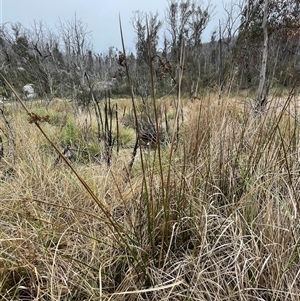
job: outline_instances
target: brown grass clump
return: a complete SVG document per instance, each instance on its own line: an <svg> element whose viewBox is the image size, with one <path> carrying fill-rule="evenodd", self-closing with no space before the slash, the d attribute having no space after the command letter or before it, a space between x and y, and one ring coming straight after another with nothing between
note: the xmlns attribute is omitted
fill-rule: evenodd
<svg viewBox="0 0 300 301"><path fill-rule="evenodd" d="M15 134L16 151L14 159L8 151L2 161L2 170L10 166L14 172L3 177L0 186L0 251L0 297L5 300L300 300L299 230L299 126L294 114L296 109L291 102L284 110L269 110L261 118L254 118L248 109L228 99L219 106L210 97L210 101L185 102L183 120L172 157L169 144L161 145L160 161L156 149L141 149L143 156L137 157L129 177L126 171L132 152L122 147L118 155L114 150L111 167L93 160L75 159L72 164L104 207L99 206L65 163L54 164L57 155L19 109L9 114L11 126ZM63 105L67 112L66 104L57 102L47 113L52 118L59 115L54 124L42 122L41 126L59 146L61 139L71 138L60 134L69 122L83 125L75 127L78 132L63 132L75 138L83 135L84 121L68 114L68 123L57 108ZM83 144L88 145L92 138L87 136ZM96 123L91 122L92 133Z"/></svg>

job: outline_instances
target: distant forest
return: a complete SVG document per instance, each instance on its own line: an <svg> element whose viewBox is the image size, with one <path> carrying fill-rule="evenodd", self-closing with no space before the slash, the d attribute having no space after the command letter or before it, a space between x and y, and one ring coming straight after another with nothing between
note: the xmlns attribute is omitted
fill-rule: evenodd
<svg viewBox="0 0 300 301"><path fill-rule="evenodd" d="M126 78L125 66L127 66L132 80L132 89L136 95L146 98L151 94L150 71L150 64L154 74L156 96L160 97L172 93L176 94L180 69L184 70L181 80L181 90L187 97L196 98L208 92L225 93L236 93L242 89L259 90L257 97L261 105L265 102L269 92L273 87L290 87L296 84L299 78L300 40L300 5L298 0L283 1L255 0L234 0L230 6L224 7L225 19L219 25L219 29L212 33L210 42L202 43L201 36L212 16L213 8L209 5L204 5L201 1L185 0L171 0L166 9L166 16L145 12L134 12L132 16L132 29L136 34L135 53L124 53L124 50L111 47L104 53L97 53L92 49L89 31L84 21L76 18L65 22L60 21L55 32L42 22L35 22L31 29L26 28L21 24L4 23L0 30L0 70L20 92L25 84L33 84L38 96L49 101L54 98L67 98L82 103L88 103L90 88L99 99L108 93L112 97L128 97L129 88ZM3 84L0 91L4 100L11 96ZM158 49L158 43L164 47Z"/></svg>

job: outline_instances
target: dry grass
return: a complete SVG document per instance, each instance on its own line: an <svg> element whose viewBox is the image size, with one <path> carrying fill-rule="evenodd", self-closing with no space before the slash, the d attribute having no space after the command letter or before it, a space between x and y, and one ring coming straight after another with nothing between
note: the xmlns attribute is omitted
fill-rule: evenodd
<svg viewBox="0 0 300 301"><path fill-rule="evenodd" d="M281 110L269 110L262 118L253 118L247 107L227 99L220 107L210 95L210 100L184 104L184 119L174 155L170 158L168 145L161 147L161 167L155 150L144 150L143 163L137 158L129 179L124 169L130 161L130 149L121 149L119 156L114 152L112 165L108 168L104 164L73 162L74 166L109 212L119 231L112 227L107 217L84 189L65 164L53 165L56 156L35 128L17 107L9 116L16 138L17 149L14 163L10 155L2 159L3 166L13 166L14 174L3 177L0 186L0 233L0 292L1 300L245 300L300 300L299 227L299 123L294 117L296 109L293 102ZM64 118L54 125L42 124L53 140L59 145ZM56 102L49 110L51 116L56 116L63 106L71 119L73 110ZM78 126L79 138L84 128L84 120L74 120Z"/></svg>

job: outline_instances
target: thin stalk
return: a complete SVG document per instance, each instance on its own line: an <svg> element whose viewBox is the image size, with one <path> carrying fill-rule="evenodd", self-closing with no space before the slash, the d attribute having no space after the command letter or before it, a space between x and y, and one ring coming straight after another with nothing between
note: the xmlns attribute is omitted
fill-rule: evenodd
<svg viewBox="0 0 300 301"><path fill-rule="evenodd" d="M167 174L166 193L164 203L164 224L162 236L162 243L159 258L159 264L164 261L163 255L164 247L165 243L168 244L169 220L169 211L170 191L171 171L171 167L173 155L175 144L175 138L179 129L175 130L179 117L181 102L181 83L183 74L184 58L185 53L184 52L183 40L182 40L179 70L178 89L178 94L176 106L176 111L174 123L174 128L171 140L168 169Z"/></svg>
<svg viewBox="0 0 300 301"><path fill-rule="evenodd" d="M134 98L132 87L131 78L129 72L129 68L127 63L127 59L125 50L125 46L122 28L121 19L120 14L119 16L119 21L120 31L122 46L123 54L124 58L123 62L123 66L125 66L127 80L131 95L132 103L134 114L136 130L137 135L135 144L132 156L132 159L129 166L128 174L128 176L131 171L132 165L133 167L134 159L138 148L139 146L140 151L140 155L142 171L142 188L142 192L144 189L146 197L147 200L149 195L148 190L148 188L146 180L146 170L144 162L143 152L141 144L141 138L140 128L138 120L137 110ZM154 282L153 281L148 273L145 268L143 268L144 274L150 282ZM150 230L149 236L150 234L150 242L154 242L153 234ZM141 207L143 206L142 201L143 203L143 199L141 196ZM154 250L154 244L151 249ZM142 259L142 262L144 262L144 259ZM140 262L139 265L141 266Z"/></svg>
<svg viewBox="0 0 300 301"><path fill-rule="evenodd" d="M136 145L138 145L134 150L133 155L136 154L137 149L139 146L140 150L140 154L142 167L143 173L143 181L145 181L145 168L144 164L143 155L141 144L141 139L140 128L138 120L137 110L134 98L132 87L131 78L129 72L129 67L128 67L124 41L122 27L120 14L119 17L119 21L120 31L122 46L123 54L125 59L123 62L126 72L126 76L129 88L130 88L130 92L131 96L133 109L134 113L135 123L137 135L137 140ZM129 172L130 174L132 165L133 165L134 157L133 158L132 164L130 164L128 172Z"/></svg>
<svg viewBox="0 0 300 301"><path fill-rule="evenodd" d="M148 20L146 20L147 34L148 44L148 48L149 64L150 72L151 90L152 102L154 113L156 133L156 143L158 158L159 167L160 175L161 187L162 199L164 203L165 201L165 187L162 163L161 152L160 133L159 120L156 103L154 83L154 75L152 61L151 44L149 31ZM151 192L151 208L148 209L151 211L148 215L150 219L149 218L148 224L152 226L149 228L151 240L152 249L154 252L155 244L153 238L152 232L155 227L154 222L155 217L154 210L154 200Z"/></svg>
<svg viewBox="0 0 300 301"><path fill-rule="evenodd" d="M125 250L123 251L129 250L133 258L140 264L133 249L129 245L127 239L132 243L134 243L134 240L130 238L130 237L124 230L119 223L115 221L108 209L106 207L98 198L86 182L75 169L58 148L48 136L42 128L39 123L39 116L29 110L22 99L20 98L18 94L1 72L0 74L1 77L5 83L16 97L20 104L30 117L30 121L35 124L38 129L51 146L52 146L65 163L70 169L88 193L104 214L106 216L107 220L106 224L112 233L114 229L124 244L123 246L119 241L119 245Z"/></svg>
<svg viewBox="0 0 300 301"><path fill-rule="evenodd" d="M98 144L101 152L100 142L101 144L101 127L103 133L103 123L101 111L99 104L94 94L93 89L88 76L86 72L85 74L85 77L87 81L90 91L91 98L93 103L96 117L97 125L97 136Z"/></svg>
<svg viewBox="0 0 300 301"><path fill-rule="evenodd" d="M255 143L257 150L255 150L254 155L249 158L247 174L250 175L252 169L253 173L254 172L263 154L268 147L270 147L271 143L272 142L278 126L292 99L292 94L296 86L297 82L296 81L287 98L279 115L273 126L268 134L264 135L262 134L258 135L258 139ZM265 122L266 119L266 115L265 118L263 122ZM261 128L263 130L262 125Z"/></svg>
<svg viewBox="0 0 300 301"><path fill-rule="evenodd" d="M117 144L117 154L119 154L119 149L120 147L119 142L120 144L119 135L119 125L118 110L118 104L114 105L116 106L115 112L116 124L116 134L117 138L116 136Z"/></svg>
<svg viewBox="0 0 300 301"><path fill-rule="evenodd" d="M162 189L162 199L164 199L164 178L162 164L161 153L160 132L158 116L156 102L154 86L154 75L152 61L151 44L149 32L148 21L146 22L147 28L148 49L149 57L150 76L151 84L151 91L152 101L154 112L156 131L156 137L157 149L159 165Z"/></svg>

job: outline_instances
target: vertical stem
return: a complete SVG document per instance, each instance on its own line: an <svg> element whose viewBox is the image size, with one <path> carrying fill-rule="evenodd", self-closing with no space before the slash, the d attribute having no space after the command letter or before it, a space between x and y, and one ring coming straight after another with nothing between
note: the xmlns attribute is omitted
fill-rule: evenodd
<svg viewBox="0 0 300 301"><path fill-rule="evenodd" d="M223 74L223 62L222 45L222 41L221 28L220 19L219 22L219 96L218 103L219 105L221 100L222 94L224 81Z"/></svg>
<svg viewBox="0 0 300 301"><path fill-rule="evenodd" d="M118 104L116 104L115 116L116 118L116 134L117 138L116 136L117 142L117 154L119 154L119 126L118 111Z"/></svg>
<svg viewBox="0 0 300 301"><path fill-rule="evenodd" d="M265 84L266 72L268 53L268 37L267 24L268 10L269 0L265 0L264 12L263 19L263 24L262 24L264 36L263 54L262 59L262 63L260 73L260 79L258 88L257 93L256 106L255 111L262 111L264 108L266 104L266 99L267 95L266 94L263 100L263 91Z"/></svg>

